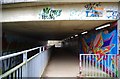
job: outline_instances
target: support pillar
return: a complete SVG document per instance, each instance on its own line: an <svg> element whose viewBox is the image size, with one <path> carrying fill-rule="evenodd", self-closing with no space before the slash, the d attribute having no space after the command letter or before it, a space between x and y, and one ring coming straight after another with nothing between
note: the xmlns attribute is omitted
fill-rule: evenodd
<svg viewBox="0 0 120 79"><path fill-rule="evenodd" d="M119 37L118 40L120 37L120 2L119 0L118 7L118 17L119 15L118 22L118 33L119 31L118 35ZM118 78L120 78L120 55L118 57ZM117 41L119 41L118 45L119 43L118 48L119 51L118 52L119 55L120 53L120 40Z"/></svg>

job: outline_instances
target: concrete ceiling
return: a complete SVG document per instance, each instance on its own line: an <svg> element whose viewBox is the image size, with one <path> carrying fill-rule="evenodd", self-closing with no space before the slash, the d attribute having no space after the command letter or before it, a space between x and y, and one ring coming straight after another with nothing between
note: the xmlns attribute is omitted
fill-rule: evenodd
<svg viewBox="0 0 120 79"><path fill-rule="evenodd" d="M86 3L93 2L108 2L106 3L110 2L108 3L113 2L119 2L120 0L58 0L60 1L54 0L40 0L42 1L37 1L25 2L21 2L13 3L15 2L4 4L2 4L2 8L11 8L24 7L37 6L42 6L47 5L45 6L59 5L63 5L68 4L66 5L73 4L77 4L84 3L88 2Z"/></svg>
<svg viewBox="0 0 120 79"><path fill-rule="evenodd" d="M94 21L84 20L85 21L77 20L67 20L63 21L37 21L21 22L8 22L2 23L3 25L3 31L9 32L13 32L17 34L17 33L20 34L34 38L44 40L52 39L50 40L57 39L55 40L59 39L63 39L68 37L69 36L76 34L78 34L84 31L85 30L89 30L101 25L105 24L106 23L111 22L113 21L109 21L101 20L103 21L98 21L92 20Z"/></svg>

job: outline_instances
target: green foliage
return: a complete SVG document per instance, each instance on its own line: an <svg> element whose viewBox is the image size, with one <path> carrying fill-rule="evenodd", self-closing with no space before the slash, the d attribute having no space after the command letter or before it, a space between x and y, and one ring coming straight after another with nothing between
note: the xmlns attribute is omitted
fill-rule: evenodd
<svg viewBox="0 0 120 79"><path fill-rule="evenodd" d="M0 67L0 76L2 73L2 69Z"/></svg>

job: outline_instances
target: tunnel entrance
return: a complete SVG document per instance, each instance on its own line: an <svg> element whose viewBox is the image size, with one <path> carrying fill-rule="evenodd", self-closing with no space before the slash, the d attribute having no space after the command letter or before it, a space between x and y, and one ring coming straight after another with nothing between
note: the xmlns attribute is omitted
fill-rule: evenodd
<svg viewBox="0 0 120 79"><path fill-rule="evenodd" d="M2 53L7 53L5 52L9 51L9 54L16 51L19 51L34 47L39 46L48 46L50 45L50 41L55 40L59 41L60 44L52 50L51 57L47 66L42 76L45 77L74 77L78 76L80 72L79 71L79 54L81 53L80 46L80 45L85 42L81 40L80 37L85 30L89 31L96 28L98 26L114 22L115 21L104 20L96 21L91 20L90 22L89 20L83 21L74 20L72 21L42 21L24 22L7 22L3 23L3 46L4 52ZM61 47L58 46L61 45ZM48 42L49 39L49 44ZM52 45L54 45L53 43Z"/></svg>

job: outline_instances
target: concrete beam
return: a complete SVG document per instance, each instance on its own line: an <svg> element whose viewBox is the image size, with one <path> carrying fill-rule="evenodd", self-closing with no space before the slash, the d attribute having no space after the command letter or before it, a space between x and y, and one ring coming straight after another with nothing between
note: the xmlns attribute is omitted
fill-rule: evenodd
<svg viewBox="0 0 120 79"><path fill-rule="evenodd" d="M102 15L97 15L93 12L92 14L88 12L94 11L93 9L88 11L86 7L85 6L85 5L89 5L89 3L81 3L81 4L61 5L56 5L50 6L52 5L42 6L35 6L27 7L11 8L3 9L2 14L2 22L8 22L23 21L37 21L52 20L118 20L114 17L118 17L115 15L113 16L111 12L118 11L118 3L100 3L100 5L101 5L99 9L101 9L102 14L101 12L100 14ZM46 15L44 11L42 10L47 8L51 9L49 10L51 11L47 14ZM57 13L52 13L52 17L51 14L51 13L54 9ZM107 13L108 10L111 13Z"/></svg>
<svg viewBox="0 0 120 79"><path fill-rule="evenodd" d="M120 0L2 0L1 3L2 4L14 3L25 2L119 2Z"/></svg>

